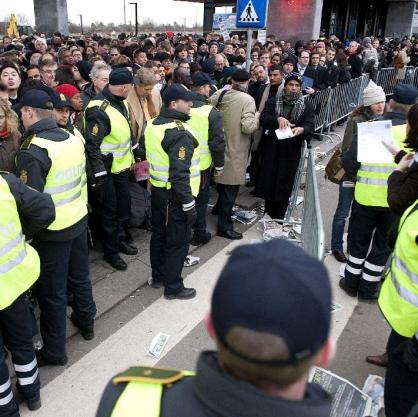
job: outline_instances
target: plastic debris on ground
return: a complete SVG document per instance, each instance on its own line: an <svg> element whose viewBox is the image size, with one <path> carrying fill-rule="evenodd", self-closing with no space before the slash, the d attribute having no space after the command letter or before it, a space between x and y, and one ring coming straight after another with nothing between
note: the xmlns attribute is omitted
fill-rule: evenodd
<svg viewBox="0 0 418 417"><path fill-rule="evenodd" d="M233 214L231 218L236 221L243 224L250 225L254 223L257 218L257 211L255 210L245 210L238 206L234 206L233 209Z"/></svg>
<svg viewBox="0 0 418 417"><path fill-rule="evenodd" d="M372 403L371 416L376 417L380 414L379 413L384 407L384 388L385 380L381 376L373 375L369 375L364 384L362 391L372 399Z"/></svg>
<svg viewBox="0 0 418 417"><path fill-rule="evenodd" d="M337 312L343 309L343 306L340 304L336 302L332 302L331 307L331 311L332 313Z"/></svg>
<svg viewBox="0 0 418 417"><path fill-rule="evenodd" d="M273 239L285 239L296 243L300 243L301 235L301 228L300 219L295 219L291 218L286 222L281 223L281 221L272 219L267 215L260 219L257 228L261 234L264 241L269 241Z"/></svg>
<svg viewBox="0 0 418 417"><path fill-rule="evenodd" d="M167 334L159 332L154 338L153 338L149 348L148 353L152 356L156 358L159 358L163 350L167 343L170 336Z"/></svg>
<svg viewBox="0 0 418 417"><path fill-rule="evenodd" d="M186 259L184 262L184 267L189 267L197 265L200 261L200 257L196 257L191 255L187 255Z"/></svg>
<svg viewBox="0 0 418 417"><path fill-rule="evenodd" d="M377 413L376 415L372 413L372 401L371 397L347 380L327 370L316 367L310 372L309 381L320 386L331 395L332 401L332 407L330 416L341 417L377 417Z"/></svg>
<svg viewBox="0 0 418 417"><path fill-rule="evenodd" d="M319 165L315 165L315 169L316 171L325 170L325 165L317 164Z"/></svg>
<svg viewBox="0 0 418 417"><path fill-rule="evenodd" d="M296 200L296 205L302 204L301 203L304 201L304 197L302 196L298 196Z"/></svg>

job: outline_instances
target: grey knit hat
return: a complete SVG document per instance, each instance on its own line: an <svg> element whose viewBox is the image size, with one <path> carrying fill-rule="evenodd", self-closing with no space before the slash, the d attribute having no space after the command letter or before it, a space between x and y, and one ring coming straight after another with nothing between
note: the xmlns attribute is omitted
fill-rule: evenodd
<svg viewBox="0 0 418 417"><path fill-rule="evenodd" d="M363 40L362 45L365 46L366 46L371 43L371 38L369 37L365 37Z"/></svg>
<svg viewBox="0 0 418 417"><path fill-rule="evenodd" d="M372 81L370 81L368 85L364 90L363 95L363 106L367 107L380 102L385 102L386 100L386 96L384 91L381 87L377 85Z"/></svg>

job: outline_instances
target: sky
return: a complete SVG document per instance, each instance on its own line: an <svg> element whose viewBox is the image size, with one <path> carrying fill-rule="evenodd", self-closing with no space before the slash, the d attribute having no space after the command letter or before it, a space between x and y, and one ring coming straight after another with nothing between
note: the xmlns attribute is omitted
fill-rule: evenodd
<svg viewBox="0 0 418 417"><path fill-rule="evenodd" d="M144 18L149 18L158 23L172 23L176 20L179 24L183 24L183 18L186 18L186 25L190 27L194 26L196 21L201 24L203 21L203 4L170 0L138 0L138 19L140 24ZM79 22L78 14L83 14L83 21L87 24L98 21L105 23L112 22L116 24L123 23L124 19L124 0L67 0L68 14L69 20L75 23ZM16 0L12 1L0 0L1 4L0 11L0 19L2 20L12 13L26 15L32 25L35 23L33 5L33 0ZM127 24L130 21L134 22L134 6L129 4L131 0L125 0L126 6ZM220 8L222 12L224 8Z"/></svg>

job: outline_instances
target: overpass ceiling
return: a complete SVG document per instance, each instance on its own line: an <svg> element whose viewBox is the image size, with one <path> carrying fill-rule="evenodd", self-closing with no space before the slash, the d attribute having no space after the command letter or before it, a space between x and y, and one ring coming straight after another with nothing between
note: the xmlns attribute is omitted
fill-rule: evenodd
<svg viewBox="0 0 418 417"><path fill-rule="evenodd" d="M219 0L175 0L178 1L184 1L193 2L206 3L215 6L236 6L236 0L235 1Z"/></svg>

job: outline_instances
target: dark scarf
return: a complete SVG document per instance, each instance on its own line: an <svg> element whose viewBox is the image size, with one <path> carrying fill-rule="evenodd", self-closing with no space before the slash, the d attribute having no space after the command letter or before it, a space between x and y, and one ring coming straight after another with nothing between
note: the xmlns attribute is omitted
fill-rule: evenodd
<svg viewBox="0 0 418 417"><path fill-rule="evenodd" d="M304 100L302 93L285 93L283 90L278 96L276 102L276 112L278 117L284 117L284 105L292 106L292 108L289 117L289 123L296 124L300 117L303 113L305 109L305 105Z"/></svg>

